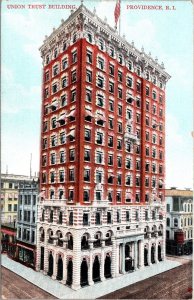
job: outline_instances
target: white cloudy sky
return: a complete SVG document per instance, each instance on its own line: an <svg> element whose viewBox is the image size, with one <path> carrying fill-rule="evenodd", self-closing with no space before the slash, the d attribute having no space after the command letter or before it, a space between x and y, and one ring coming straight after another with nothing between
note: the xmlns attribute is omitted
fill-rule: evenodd
<svg viewBox="0 0 194 300"><path fill-rule="evenodd" d="M10 1L3 1L2 8L2 172L5 172L7 164L9 173L29 174L30 153L32 153L32 166L33 172L37 172L39 167L40 122L41 92L41 61L38 49L41 45L45 35L49 35L53 29L59 27L61 19L65 19L70 15L70 10L50 10L8 9L7 4L33 4L30 0ZM159 62L164 62L166 70L172 77L167 85L166 122L166 186L192 187L192 139L191 135L192 127L192 75L192 6L191 2L179 1L173 2L177 10L171 11L126 10L127 4L160 5L170 5L170 1L140 2L122 0L121 19L121 35L125 34L126 38L129 42L133 41L138 48L144 47L146 53L151 52L153 57L158 57ZM92 10L96 6L97 14L102 18L107 17L107 22L114 27L114 13L115 1L92 1L84 0L85 5ZM74 4L78 7L81 1L44 0L46 1L33 1L34 4Z"/></svg>

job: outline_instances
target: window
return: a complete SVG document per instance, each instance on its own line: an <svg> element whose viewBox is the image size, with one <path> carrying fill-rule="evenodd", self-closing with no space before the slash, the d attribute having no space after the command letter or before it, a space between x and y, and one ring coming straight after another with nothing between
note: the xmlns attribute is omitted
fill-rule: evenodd
<svg viewBox="0 0 194 300"><path fill-rule="evenodd" d="M104 59L103 59L100 57L98 57L97 60L97 65L99 69L104 70Z"/></svg>
<svg viewBox="0 0 194 300"><path fill-rule="evenodd" d="M53 76L56 76L59 72L59 66L58 65L54 65L53 68Z"/></svg>
<svg viewBox="0 0 194 300"><path fill-rule="evenodd" d="M129 222L130 220L130 212L128 211L126 211L126 221Z"/></svg>
<svg viewBox="0 0 194 300"><path fill-rule="evenodd" d="M120 185L121 185L121 174L118 174L117 179L117 184Z"/></svg>
<svg viewBox="0 0 194 300"><path fill-rule="evenodd" d="M113 198L113 192L112 191L108 191L108 201L111 202L112 202Z"/></svg>
<svg viewBox="0 0 194 300"><path fill-rule="evenodd" d="M18 211L17 210L17 204L14 204L14 212Z"/></svg>
<svg viewBox="0 0 194 300"><path fill-rule="evenodd" d="M113 82L109 82L109 91L110 93L114 93L114 83Z"/></svg>
<svg viewBox="0 0 194 300"><path fill-rule="evenodd" d="M73 225L73 212L70 212L69 215L69 225Z"/></svg>
<svg viewBox="0 0 194 300"><path fill-rule="evenodd" d="M78 62L77 61L77 51L74 51L72 54L72 63Z"/></svg>
<svg viewBox="0 0 194 300"><path fill-rule="evenodd" d="M65 70L68 66L68 61L67 57L63 59L62 62L62 69Z"/></svg>
<svg viewBox="0 0 194 300"><path fill-rule="evenodd" d="M146 177L145 180L145 187L149 187L149 178Z"/></svg>
<svg viewBox="0 0 194 300"><path fill-rule="evenodd" d="M118 115L121 116L122 116L122 105L118 105Z"/></svg>
<svg viewBox="0 0 194 300"><path fill-rule="evenodd" d="M108 145L109 147L113 147L113 137L112 136L108 136Z"/></svg>
<svg viewBox="0 0 194 300"><path fill-rule="evenodd" d="M149 151L150 151L148 146L147 148L146 146L146 156L149 156L150 155Z"/></svg>
<svg viewBox="0 0 194 300"><path fill-rule="evenodd" d="M66 94L64 95L62 95L61 98L61 107L63 107L63 106L67 105L67 98Z"/></svg>
<svg viewBox="0 0 194 300"><path fill-rule="evenodd" d="M87 49L86 58L86 62L92 64L92 52L88 50Z"/></svg>
<svg viewBox="0 0 194 300"><path fill-rule="evenodd" d="M126 85L131 88L133 87L133 78L128 76L126 78Z"/></svg>
<svg viewBox="0 0 194 300"><path fill-rule="evenodd" d="M45 74L45 82L49 80L49 72L48 70Z"/></svg>
<svg viewBox="0 0 194 300"><path fill-rule="evenodd" d="M97 132L96 140L97 144L102 144L103 142L103 133Z"/></svg>
<svg viewBox="0 0 194 300"><path fill-rule="evenodd" d="M114 125L113 127L113 120L114 119L110 118L108 120L109 129L113 129Z"/></svg>
<svg viewBox="0 0 194 300"><path fill-rule="evenodd" d="M86 70L86 81L90 83L92 82L92 71L88 70Z"/></svg>
<svg viewBox="0 0 194 300"><path fill-rule="evenodd" d="M176 217L174 220L174 227L178 227L178 219Z"/></svg>
<svg viewBox="0 0 194 300"><path fill-rule="evenodd" d="M146 116L146 126L149 126L150 123L149 118L150 117Z"/></svg>
<svg viewBox="0 0 194 300"><path fill-rule="evenodd" d="M117 211L117 223L120 223L121 221L120 217L120 213L121 212Z"/></svg>
<svg viewBox="0 0 194 300"><path fill-rule="evenodd" d="M59 173L59 180L60 182L64 182L64 170L60 170Z"/></svg>
<svg viewBox="0 0 194 300"><path fill-rule="evenodd" d="M121 156L117 156L117 164L118 168L121 168L122 166L122 157Z"/></svg>
<svg viewBox="0 0 194 300"><path fill-rule="evenodd" d="M149 172L149 165L150 167L149 163L146 163L145 166L145 171L148 172Z"/></svg>
<svg viewBox="0 0 194 300"><path fill-rule="evenodd" d="M121 71L119 69L118 74L118 81L122 82L123 80L123 76Z"/></svg>
<svg viewBox="0 0 194 300"><path fill-rule="evenodd" d="M166 221L166 226L170 227L170 218L167 218Z"/></svg>
<svg viewBox="0 0 194 300"><path fill-rule="evenodd" d="M86 169L84 169L84 181L85 181L89 182L90 180L90 170Z"/></svg>
<svg viewBox="0 0 194 300"><path fill-rule="evenodd" d="M140 177L136 177L136 186L140 186Z"/></svg>
<svg viewBox="0 0 194 300"><path fill-rule="evenodd" d="M71 91L71 102L77 101L76 100L76 89L75 89Z"/></svg>
<svg viewBox="0 0 194 300"><path fill-rule="evenodd" d="M88 218L89 220L88 216L89 217L88 214L89 213L83 213L83 225L89 225L89 221Z"/></svg>
<svg viewBox="0 0 194 300"><path fill-rule="evenodd" d="M146 86L146 96L149 96L150 92L150 90L148 86Z"/></svg>
<svg viewBox="0 0 194 300"><path fill-rule="evenodd" d="M103 153L99 151L97 151L96 154L96 163L100 163L99 164L103 163Z"/></svg>
<svg viewBox="0 0 194 300"><path fill-rule="evenodd" d="M98 225L102 224L101 223L101 216L99 212L96 212L95 220L95 224Z"/></svg>
<svg viewBox="0 0 194 300"><path fill-rule="evenodd" d="M12 204L8 204L8 210L9 212L12 211Z"/></svg>
<svg viewBox="0 0 194 300"><path fill-rule="evenodd" d="M141 90L141 84L142 83L138 82L136 84L137 93L138 91L140 94Z"/></svg>
<svg viewBox="0 0 194 300"><path fill-rule="evenodd" d="M76 74L76 70L75 70L71 72L71 81L72 83L76 82L77 78Z"/></svg>
<svg viewBox="0 0 194 300"><path fill-rule="evenodd" d="M108 211L107 214L107 223L110 224L112 223L112 217L111 212Z"/></svg>
<svg viewBox="0 0 194 300"><path fill-rule="evenodd" d="M84 161L90 161L90 150L89 149L85 149L84 152Z"/></svg>
<svg viewBox="0 0 194 300"><path fill-rule="evenodd" d="M60 143L63 144L67 141L66 140L65 133L63 132L61 133L60 134Z"/></svg>
<svg viewBox="0 0 194 300"><path fill-rule="evenodd" d="M83 201L85 202L89 202L89 190L84 190L83 193Z"/></svg>
<svg viewBox="0 0 194 300"><path fill-rule="evenodd" d="M51 119L51 128L53 129L57 127L56 117L55 117Z"/></svg>
<svg viewBox="0 0 194 300"><path fill-rule="evenodd" d="M45 88L44 93L44 98L48 98L49 94L49 89L47 88Z"/></svg>
<svg viewBox="0 0 194 300"><path fill-rule="evenodd" d="M129 169L131 168L131 159L127 158L126 159L126 168Z"/></svg>
<svg viewBox="0 0 194 300"><path fill-rule="evenodd" d="M91 141L91 130L89 129L85 129L85 141Z"/></svg>
<svg viewBox="0 0 194 300"><path fill-rule="evenodd" d="M69 159L70 161L74 161L75 159L75 149L70 149L69 152Z"/></svg>
<svg viewBox="0 0 194 300"><path fill-rule="evenodd" d="M51 158L50 156L51 164L55 164L56 162L56 154L55 153L51 153Z"/></svg>
<svg viewBox="0 0 194 300"><path fill-rule="evenodd" d="M86 89L86 100L87 102L91 102L92 98L92 91L88 89Z"/></svg>
<svg viewBox="0 0 194 300"><path fill-rule="evenodd" d="M131 176L130 175L126 175L126 179L125 184L129 186L131 185Z"/></svg>
<svg viewBox="0 0 194 300"><path fill-rule="evenodd" d="M146 101L146 111L149 111L149 103L150 102Z"/></svg>
<svg viewBox="0 0 194 300"><path fill-rule="evenodd" d="M104 48L104 41L101 39L99 39L99 46L100 50L102 50L103 52Z"/></svg>
<svg viewBox="0 0 194 300"><path fill-rule="evenodd" d="M97 105L101 107L105 106L104 105L104 99L103 95L99 94L97 94Z"/></svg>
<svg viewBox="0 0 194 300"><path fill-rule="evenodd" d="M114 111L114 102L110 100L109 103L109 111Z"/></svg>
<svg viewBox="0 0 194 300"><path fill-rule="evenodd" d="M109 50L110 52L110 56L113 57L114 57L114 49L111 45Z"/></svg>
<svg viewBox="0 0 194 300"><path fill-rule="evenodd" d="M123 62L123 58L121 54L119 54L118 60L121 65Z"/></svg>
<svg viewBox="0 0 194 300"><path fill-rule="evenodd" d="M122 89L121 88L118 88L118 98L122 99L122 94L123 96Z"/></svg>
<svg viewBox="0 0 194 300"><path fill-rule="evenodd" d="M58 91L58 87L57 83L56 83L52 85L52 93L56 93Z"/></svg>
<svg viewBox="0 0 194 300"><path fill-rule="evenodd" d="M108 157L108 165L113 165L113 154L109 154Z"/></svg>
<svg viewBox="0 0 194 300"><path fill-rule="evenodd" d="M75 174L74 169L70 169L69 172L69 181L75 181Z"/></svg>
<svg viewBox="0 0 194 300"><path fill-rule="evenodd" d="M74 191L73 190L69 190L69 195L68 199L69 201L73 201L74 199Z"/></svg>
<svg viewBox="0 0 194 300"><path fill-rule="evenodd" d="M65 155L64 151L61 151L60 154L60 163L64 163L65 161Z"/></svg>
<svg viewBox="0 0 194 300"><path fill-rule="evenodd" d="M163 96L161 95L159 95L159 103L162 104L163 100Z"/></svg>
<svg viewBox="0 0 194 300"><path fill-rule="evenodd" d="M117 142L117 149L120 150L122 149L122 140L118 139Z"/></svg>
<svg viewBox="0 0 194 300"><path fill-rule="evenodd" d="M113 76L114 76L114 65L110 64L109 67L109 74Z"/></svg>
<svg viewBox="0 0 194 300"><path fill-rule="evenodd" d="M104 86L104 78L102 76L98 75L97 80L97 86L101 88L105 87Z"/></svg>
<svg viewBox="0 0 194 300"><path fill-rule="evenodd" d="M92 43L92 37L91 33L88 33L87 36L87 41L90 43Z"/></svg>
<svg viewBox="0 0 194 300"><path fill-rule="evenodd" d="M100 191L96 191L96 200L99 201L101 200L101 192Z"/></svg>

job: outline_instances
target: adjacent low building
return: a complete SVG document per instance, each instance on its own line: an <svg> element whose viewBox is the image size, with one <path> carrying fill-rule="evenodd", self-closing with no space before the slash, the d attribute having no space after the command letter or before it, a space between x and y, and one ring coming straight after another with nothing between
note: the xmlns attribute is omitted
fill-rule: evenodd
<svg viewBox="0 0 194 300"><path fill-rule="evenodd" d="M181 190L174 187L166 190L166 253L176 255L191 254L192 253L193 235L193 192L189 189Z"/></svg>
<svg viewBox="0 0 194 300"><path fill-rule="evenodd" d="M37 209L36 211L37 206L38 186L38 182L37 178L33 179L33 180L26 182L20 184L19 189L18 217L17 226L17 238L18 260L22 263L31 267L35 267L36 253L36 219Z"/></svg>

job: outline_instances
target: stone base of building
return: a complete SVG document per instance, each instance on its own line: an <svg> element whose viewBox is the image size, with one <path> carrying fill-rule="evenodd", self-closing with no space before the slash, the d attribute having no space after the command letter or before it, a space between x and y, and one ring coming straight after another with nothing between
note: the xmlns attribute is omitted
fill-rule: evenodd
<svg viewBox="0 0 194 300"><path fill-rule="evenodd" d="M51 294L59 299L95 299L122 288L135 283L164 272L181 265L179 262L172 261L168 260L162 261L157 264L153 264L133 272L122 275L118 277L107 279L103 282L99 282L91 286L87 286L83 288L76 291L61 283L56 280L53 280L48 276L43 275L41 272L37 272L22 265L10 259L6 255L2 255L2 265L37 286Z"/></svg>

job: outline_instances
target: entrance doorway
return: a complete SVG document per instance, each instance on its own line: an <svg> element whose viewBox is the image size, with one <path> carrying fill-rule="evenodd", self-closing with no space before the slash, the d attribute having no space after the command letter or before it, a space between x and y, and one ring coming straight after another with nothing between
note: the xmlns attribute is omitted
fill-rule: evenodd
<svg viewBox="0 0 194 300"><path fill-rule="evenodd" d="M100 265L99 260L97 255L94 260L93 267L93 281L95 282L100 281Z"/></svg>
<svg viewBox="0 0 194 300"><path fill-rule="evenodd" d="M89 285L88 284L88 266L86 260L83 260L81 264L80 277L80 282L81 286Z"/></svg>

